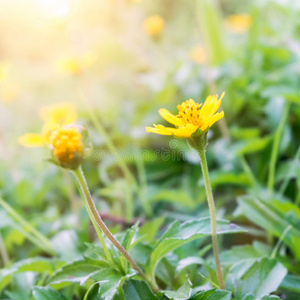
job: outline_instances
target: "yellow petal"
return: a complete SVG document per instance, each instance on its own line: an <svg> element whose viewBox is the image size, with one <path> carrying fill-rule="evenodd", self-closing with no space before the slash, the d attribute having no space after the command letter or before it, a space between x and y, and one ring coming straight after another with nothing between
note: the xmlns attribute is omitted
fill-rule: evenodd
<svg viewBox="0 0 300 300"><path fill-rule="evenodd" d="M19 142L22 146L29 147L42 147L45 145L44 136L41 134L28 133L20 137L19 138Z"/></svg>
<svg viewBox="0 0 300 300"><path fill-rule="evenodd" d="M208 96L201 110L201 114L202 114L204 118L210 118L219 108L221 104L221 101L225 94L224 92L223 92L219 100L217 95L212 96Z"/></svg>
<svg viewBox="0 0 300 300"><path fill-rule="evenodd" d="M149 132L150 132L162 135L172 135L172 134L169 129L170 128L167 128L161 125L155 125L154 123L154 127L146 127L146 131Z"/></svg>
<svg viewBox="0 0 300 300"><path fill-rule="evenodd" d="M203 132L204 131L208 128L209 128L216 122L223 117L224 117L224 113L223 111L219 113L217 113L210 118L207 119L200 128Z"/></svg>
<svg viewBox="0 0 300 300"><path fill-rule="evenodd" d="M195 126L191 124L186 124L188 125L182 126L176 129L170 128L167 129L176 137L182 138L186 138L191 137L192 134L197 130L197 126Z"/></svg>
<svg viewBox="0 0 300 300"><path fill-rule="evenodd" d="M162 117L163 118L168 122L173 125L177 126L181 126L183 124L181 119L177 117L168 111L167 109L163 108L158 110L160 111L159 112Z"/></svg>
<svg viewBox="0 0 300 300"><path fill-rule="evenodd" d="M52 124L65 125L73 123L77 120L77 115L75 107L72 103L60 103L47 106L43 107L40 111L39 114L42 120L44 120L46 124L47 123Z"/></svg>
<svg viewBox="0 0 300 300"><path fill-rule="evenodd" d="M216 122L220 119L224 117L224 111L219 112L221 113L216 113L209 121L209 122L208 126L210 127Z"/></svg>

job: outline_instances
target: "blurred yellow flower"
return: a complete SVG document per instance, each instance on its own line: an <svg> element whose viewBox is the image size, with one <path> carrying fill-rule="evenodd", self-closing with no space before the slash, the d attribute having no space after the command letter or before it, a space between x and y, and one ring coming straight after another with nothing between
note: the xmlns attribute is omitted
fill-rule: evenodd
<svg viewBox="0 0 300 300"><path fill-rule="evenodd" d="M55 64L55 68L58 72L63 73L75 75L77 75L81 73L85 70L87 69L95 63L97 59L97 55L94 53L88 53L80 57L72 55L61 57L60 60L59 58Z"/></svg>
<svg viewBox="0 0 300 300"><path fill-rule="evenodd" d="M77 169L81 163L83 159L84 155L84 147L82 141L82 135L79 130L77 126L63 126L51 132L49 139L49 143L52 150L53 156L57 159L60 166L67 168L73 169Z"/></svg>
<svg viewBox="0 0 300 300"><path fill-rule="evenodd" d="M203 64L205 62L206 58L206 53L204 48L200 45L193 47L190 51L190 59L194 62L199 64Z"/></svg>
<svg viewBox="0 0 300 300"><path fill-rule="evenodd" d="M248 30L251 25L252 21L251 17L249 15L245 14L238 14L234 15L230 15L225 18L225 26L226 26L228 30L238 33L242 33Z"/></svg>
<svg viewBox="0 0 300 300"><path fill-rule="evenodd" d="M144 30L148 35L152 36L156 36L160 34L164 28L165 24L164 20L161 16L157 15L152 15L144 20L143 25Z"/></svg>
<svg viewBox="0 0 300 300"><path fill-rule="evenodd" d="M162 125L154 125L154 127L146 127L147 132L151 132L163 135L172 135L179 138L190 138L199 128L202 132L206 132L213 124L224 116L224 112L223 111L216 113L220 106L222 98L224 97L224 92L219 99L217 95L212 96L208 96L203 105L196 103L191 99L184 102L177 106L179 112L176 116L172 114L166 109L163 108L159 110L160 115L169 123L176 126L176 128L165 127Z"/></svg>
<svg viewBox="0 0 300 300"><path fill-rule="evenodd" d="M42 129L42 134L32 133L28 133L24 135L19 138L19 143L26 147L39 147L44 146L49 143L49 135L51 131L57 129L57 127L74 123L77 119L77 114L74 105L71 103L60 103L58 104L50 105L42 108L39 112L40 118L44 121L44 125Z"/></svg>
<svg viewBox="0 0 300 300"><path fill-rule="evenodd" d="M19 138L19 142L22 146L29 147L41 147L45 146L45 138L42 134L28 133L26 134L25 134L20 137Z"/></svg>
<svg viewBox="0 0 300 300"><path fill-rule="evenodd" d="M15 100L18 97L19 93L19 89L17 85L12 83L5 80L4 82L1 82L0 87L0 100L4 101L5 102L11 102Z"/></svg>
<svg viewBox="0 0 300 300"><path fill-rule="evenodd" d="M42 120L47 124L61 124L59 125L74 123L77 119L77 115L76 110L73 104L71 103L65 102L67 103L61 103L50 105L43 107L39 110L39 115Z"/></svg>

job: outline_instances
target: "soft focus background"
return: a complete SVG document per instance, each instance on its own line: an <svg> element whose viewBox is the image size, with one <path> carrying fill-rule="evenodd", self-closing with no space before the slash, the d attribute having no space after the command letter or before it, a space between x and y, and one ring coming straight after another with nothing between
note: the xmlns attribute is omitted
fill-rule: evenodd
<svg viewBox="0 0 300 300"><path fill-rule="evenodd" d="M231 235L222 240L222 252L233 246L256 243L256 251L270 255L279 238L283 240L279 259L297 284L291 289L282 286L278 293L289 299L299 299L300 223L300 163L299 159L300 105L299 86L300 58L300 2L289 0L259 0L255 1L221 0L215 1L157 0L0 0L0 196L21 216L51 240L63 259L67 261L80 257L85 250L84 243L94 239L93 229L88 232L88 219L72 178L68 173L45 161L49 156L48 149L23 147L18 141L25 133L41 133L43 125L41 111L60 103L69 103L77 113L78 123L87 127L94 149L83 165L91 190L105 220L114 233L129 226L138 218L142 223L162 216L167 224L176 219L182 221L208 214L203 181L198 159L183 140L146 133L145 127L157 123L165 124L157 112L163 106L176 114L176 105L189 98L202 103L208 95L226 93L221 105L226 115L209 133L208 159L219 218L226 218L248 229L248 234ZM4 267L27 258L47 254L40 249L38 243L28 239L26 226L0 202L0 266ZM1 272L0 284L6 299L22 299L21 290L29 292L37 277L22 273L9 278ZM138 184L138 190L132 190L129 172Z"/></svg>

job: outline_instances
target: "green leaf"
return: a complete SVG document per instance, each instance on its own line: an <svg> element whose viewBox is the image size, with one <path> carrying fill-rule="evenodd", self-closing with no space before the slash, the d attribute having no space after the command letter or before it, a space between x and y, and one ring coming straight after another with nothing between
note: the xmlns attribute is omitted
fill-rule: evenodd
<svg viewBox="0 0 300 300"><path fill-rule="evenodd" d="M294 253L295 257L300 261L300 254L299 250L300 244L300 232L294 226L291 222L292 221L289 217L285 219L285 215L280 211L270 202L256 199L254 196L249 195L238 198L239 206L244 215L250 220L254 223L268 231L270 234L274 235L279 238L286 229L287 227L291 226L291 228L286 234L283 240L291 249Z"/></svg>
<svg viewBox="0 0 300 300"><path fill-rule="evenodd" d="M144 240L151 242L153 241L157 232L162 225L165 219L165 217L158 217L160 218L156 218L148 222L147 222L141 226L139 231L141 236L144 236Z"/></svg>
<svg viewBox="0 0 300 300"><path fill-rule="evenodd" d="M206 236L211 234L210 218L206 217L205 218L197 219L188 221L181 224L177 221L174 222L160 239L154 249L151 255L148 263L146 269L146 274L152 278L153 278L156 267L159 262L166 254L184 244L201 237ZM222 220L217 220L217 233L219 234L232 233L243 232L244 230L234 224L230 224L228 221Z"/></svg>
<svg viewBox="0 0 300 300"><path fill-rule="evenodd" d="M176 272L180 272L185 268L189 266L194 264L198 264L201 265L205 263L204 259L200 257L195 257L192 256L185 258L179 261L179 262L176 268Z"/></svg>
<svg viewBox="0 0 300 300"><path fill-rule="evenodd" d="M127 229L124 237L122 242L122 246L129 252L129 250L130 250L133 238L138 228L139 224L139 222L136 222L131 228ZM127 267L128 265L126 260L124 256L121 255L120 257L120 261L123 268L126 273L127 271Z"/></svg>
<svg viewBox="0 0 300 300"><path fill-rule="evenodd" d="M123 287L125 300L157 300L158 298L153 293L147 283L143 281L133 280L128 280Z"/></svg>
<svg viewBox="0 0 300 300"><path fill-rule="evenodd" d="M70 263L65 265L54 273L48 280L48 284L49 284L53 287L58 289L69 285L73 283L78 283L82 284L96 272L98 272L101 267L106 266L104 262L90 260L86 259L87 260L81 260Z"/></svg>
<svg viewBox="0 0 300 300"><path fill-rule="evenodd" d="M191 288L192 286L191 282L187 279L186 280L183 286L182 286L176 291L162 291L167 298L176 300L187 299L190 297L192 290Z"/></svg>
<svg viewBox="0 0 300 300"><path fill-rule="evenodd" d="M40 257L34 257L36 258L31 258L19 261L8 268L6 269L2 269L0 272L0 290L2 290L6 285L10 283L13 274L24 272L30 272L47 273L47 271L50 275L56 268L62 264L64 263L59 261L58 261Z"/></svg>
<svg viewBox="0 0 300 300"><path fill-rule="evenodd" d="M272 250L271 248L267 248L257 247L257 242L253 242L255 243L252 245L246 245L236 246L231 249L226 251L221 254L221 260L223 264L232 264L250 259L257 259L265 257L270 255Z"/></svg>
<svg viewBox="0 0 300 300"><path fill-rule="evenodd" d="M298 89L291 86L283 85L275 85L277 86L272 86L265 88L262 94L262 96L270 98L279 96L284 98L289 101L300 104L299 96L298 92L299 93Z"/></svg>
<svg viewBox="0 0 300 300"><path fill-rule="evenodd" d="M278 170L276 171L276 175L275 180L277 183L287 178L292 179L292 178L296 178L300 173L300 161L292 159L288 161L280 163L279 167L278 165Z"/></svg>
<svg viewBox="0 0 300 300"><path fill-rule="evenodd" d="M210 290L197 292L194 296L189 299L191 300L231 300L231 292L223 290L216 289L212 289Z"/></svg>
<svg viewBox="0 0 300 300"><path fill-rule="evenodd" d="M179 189L177 190L171 189L173 190L163 190L158 192L150 198L150 201L155 202L162 201L180 204L187 207L193 208L197 204L193 198L188 195L185 191Z"/></svg>
<svg viewBox="0 0 300 300"><path fill-rule="evenodd" d="M231 136L235 138L236 139L240 140L257 138L260 134L260 130L258 127L248 128L241 128L237 126L230 128L230 130Z"/></svg>
<svg viewBox="0 0 300 300"><path fill-rule="evenodd" d="M136 273L129 274L125 276L121 273L115 270L111 269L103 269L99 270L90 277L100 284L100 294L105 300L109 300L113 298L117 291L117 290L121 284L126 278L134 276Z"/></svg>
<svg viewBox="0 0 300 300"><path fill-rule="evenodd" d="M241 280L237 281L237 286L235 291L236 299L241 299L248 294L253 294L257 297L261 297L277 290L277 289L287 273L286 268L275 260L266 258L264 258L254 263L251 267L241 278Z"/></svg>
<svg viewBox="0 0 300 300"><path fill-rule="evenodd" d="M139 222L136 222L131 228L127 229L124 237L122 242L122 246L128 251L130 250L130 246L133 238L139 226Z"/></svg>
<svg viewBox="0 0 300 300"><path fill-rule="evenodd" d="M300 276L292 275L287 275L284 279L280 285L280 287L286 290L297 292L299 292L300 294Z"/></svg>
<svg viewBox="0 0 300 300"><path fill-rule="evenodd" d="M211 184L213 189L220 185L227 185L229 184L234 185L249 186L250 184L249 178L248 178L246 174L242 173L238 174L220 171L213 171L215 172L211 172L210 176Z"/></svg>
<svg viewBox="0 0 300 300"><path fill-rule="evenodd" d="M58 292L58 291L51 287L43 287L37 286L33 288L33 296L35 300L67 300L67 298L66 298Z"/></svg>
<svg viewBox="0 0 300 300"><path fill-rule="evenodd" d="M265 149L270 142L272 138L271 136L266 136L268 137L262 137L251 139L247 139L249 140L239 142L234 146L235 150L238 155L243 155L251 153L254 153L262 150Z"/></svg>
<svg viewBox="0 0 300 300"><path fill-rule="evenodd" d="M272 248L266 245L259 242L254 242L253 245L248 245L236 246L229 250L222 253L221 256L221 260L223 265L229 265L229 272L227 276L232 278L232 282L237 278L239 278L245 274L257 260L266 257L270 257L272 250Z"/></svg>

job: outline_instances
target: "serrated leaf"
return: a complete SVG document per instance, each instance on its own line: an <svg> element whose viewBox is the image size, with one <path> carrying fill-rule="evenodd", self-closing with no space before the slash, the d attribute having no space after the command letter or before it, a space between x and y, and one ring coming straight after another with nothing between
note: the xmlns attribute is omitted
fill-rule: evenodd
<svg viewBox="0 0 300 300"><path fill-rule="evenodd" d="M125 283L123 287L125 300L158 300L157 296L153 294L153 293L147 283L143 281L135 280L130 280Z"/></svg>
<svg viewBox="0 0 300 300"><path fill-rule="evenodd" d="M197 292L194 296L189 299L191 300L231 300L231 292L223 290L216 289L212 289L210 290Z"/></svg>
<svg viewBox="0 0 300 300"><path fill-rule="evenodd" d="M48 284L58 289L69 285L73 283L78 283L82 284L90 277L96 272L98 272L100 268L106 266L106 264L102 262L90 260L86 259L87 260L81 260L70 263L65 265L55 272L48 280Z"/></svg>
<svg viewBox="0 0 300 300"><path fill-rule="evenodd" d="M240 281L237 281L237 285L235 293L236 300L241 299L248 294L253 294L257 297L262 297L271 293L272 292L276 291L278 287L286 275L287 271L286 268L275 260L266 258L264 258L254 263L248 271L242 276Z"/></svg>
<svg viewBox="0 0 300 300"><path fill-rule="evenodd" d="M66 298L58 292L58 291L51 287L39 287L39 286L33 288L33 296L35 300L67 300L67 298Z"/></svg>
<svg viewBox="0 0 300 300"><path fill-rule="evenodd" d="M190 297L192 290L191 288L192 286L191 282L187 279L184 284L184 285L180 287L177 291L162 291L167 298L177 300L182 300L187 299Z"/></svg>
<svg viewBox="0 0 300 300"><path fill-rule="evenodd" d="M177 221L174 222L160 239L153 251L151 255L148 263L146 269L146 273L149 277L153 278L156 267L160 260L169 252L174 250L180 246L193 240L205 236L210 235L211 231L210 218L206 217L205 218L197 219L188 221L181 224ZM245 231L241 228L224 220L217 220L217 230L218 234L233 233L241 232Z"/></svg>
<svg viewBox="0 0 300 300"><path fill-rule="evenodd" d="M97 272L96 272L91 276L95 281L99 283L100 287L99 292L102 297L106 300L109 300L113 298L122 282L124 280L127 278L135 275L135 273L129 274L125 276L121 273L115 270L111 269L102 269Z"/></svg>

